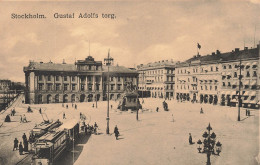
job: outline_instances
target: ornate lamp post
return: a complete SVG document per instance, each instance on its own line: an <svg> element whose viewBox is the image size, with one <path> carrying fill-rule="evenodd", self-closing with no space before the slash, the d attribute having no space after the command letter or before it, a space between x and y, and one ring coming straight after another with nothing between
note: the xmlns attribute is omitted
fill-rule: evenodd
<svg viewBox="0 0 260 165"><path fill-rule="evenodd" d="M200 139L199 138L198 143L197 141L198 146L197 150L198 148L199 153L205 153L207 154L207 160L206 165L211 165L210 158L211 154L218 155L218 157L222 149L222 145L218 140L217 144L216 141L216 134L213 132L211 133L212 128L209 123L208 127L206 128L208 131L209 132L205 131L202 136L204 139L203 143ZM217 154L215 152L216 150ZM216 144L216 145L215 146L215 142ZM202 145L203 144L203 147ZM202 152L201 151L202 149Z"/></svg>
<svg viewBox="0 0 260 165"><path fill-rule="evenodd" d="M110 56L110 51L109 49L107 58L104 59L104 61L106 65L108 68L108 73L107 80L108 84L107 82L108 86L107 91L108 91L107 98L107 119L106 117L107 123L106 134L109 134L109 98L110 100L109 94L110 96L109 91L109 84L110 80L109 77L110 79L109 74L109 67L112 63L114 59L111 57Z"/></svg>

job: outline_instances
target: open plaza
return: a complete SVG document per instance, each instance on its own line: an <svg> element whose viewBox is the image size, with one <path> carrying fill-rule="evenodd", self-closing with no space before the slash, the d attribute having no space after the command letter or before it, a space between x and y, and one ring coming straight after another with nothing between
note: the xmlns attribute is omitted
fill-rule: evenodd
<svg viewBox="0 0 260 165"><path fill-rule="evenodd" d="M92 125L96 122L98 125L98 135L83 136L74 148L74 151L68 152L57 164L80 165L86 164L97 165L111 165L134 164L142 165L151 164L163 164L161 165L174 164L182 165L191 164L197 165L206 164L207 159L206 154L198 153L198 149L197 140L203 140L202 134L205 132L209 122L216 135L216 141L222 142L222 151L219 156L215 155L211 155L211 165L253 165L258 164L259 142L259 110L251 110L250 116L246 116L245 109L241 109L241 121L237 121L238 112L237 107L230 107L207 104L180 102L173 100L167 100L169 111L164 111L162 105L163 99L144 99L143 110L139 110L139 121L136 120L136 112L120 111L116 109L119 102L111 101L112 109L110 109L110 134L106 135L107 120L106 122L107 110L107 101L97 102L98 108L92 106L96 102L77 103L77 109L73 108L71 103L68 103L68 108L62 106L62 104L46 104L30 105L33 111L32 113L27 113L28 104L22 104L23 97L19 97L14 104L16 112L15 116L11 116L11 123L3 122L6 115L11 112L12 107L1 113L0 118L3 123L0 129L0 164L30 164L30 154L19 155L19 151L13 151L13 142L15 137L21 142L23 133L29 136L29 132L35 125L43 121L42 117L39 111L41 107L43 115L49 119L54 121L58 119L63 122L72 118L79 119L80 113L86 115L86 123ZM113 132L116 124L120 133L119 140L116 140ZM20 123L20 115L25 114L28 121L27 123ZM189 145L189 133L191 133L194 144ZM63 113L66 113L66 119L63 119ZM200 113L201 107L205 113ZM156 107L160 110L156 113Z"/></svg>

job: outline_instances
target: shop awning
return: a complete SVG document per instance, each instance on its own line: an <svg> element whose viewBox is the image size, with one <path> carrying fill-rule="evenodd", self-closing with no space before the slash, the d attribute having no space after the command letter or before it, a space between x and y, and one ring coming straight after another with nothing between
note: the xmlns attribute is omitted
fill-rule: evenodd
<svg viewBox="0 0 260 165"><path fill-rule="evenodd" d="M238 83L239 82L235 81L231 84L234 85L238 85Z"/></svg>
<svg viewBox="0 0 260 165"><path fill-rule="evenodd" d="M231 102L236 102L237 103L238 102L237 99L232 99Z"/></svg>
<svg viewBox="0 0 260 165"><path fill-rule="evenodd" d="M252 65L253 66L257 66L257 62L253 62Z"/></svg>
<svg viewBox="0 0 260 165"><path fill-rule="evenodd" d="M252 104L256 104L258 102L256 100L252 100L248 103Z"/></svg>
<svg viewBox="0 0 260 165"><path fill-rule="evenodd" d="M246 92L242 95L247 96L249 95L249 91L244 91Z"/></svg>
<svg viewBox="0 0 260 165"><path fill-rule="evenodd" d="M236 91L232 91L231 95L236 95L237 92Z"/></svg>
<svg viewBox="0 0 260 165"><path fill-rule="evenodd" d="M231 95L231 91L226 91L226 95Z"/></svg>
<svg viewBox="0 0 260 165"><path fill-rule="evenodd" d="M256 80L252 80L254 81L251 81L250 85L256 85Z"/></svg>
<svg viewBox="0 0 260 165"><path fill-rule="evenodd" d="M250 91L249 96L256 96L256 91Z"/></svg>
<svg viewBox="0 0 260 165"><path fill-rule="evenodd" d="M250 67L251 64L250 63L246 63L245 67L246 65L246 67Z"/></svg>
<svg viewBox="0 0 260 165"><path fill-rule="evenodd" d="M245 85L249 85L249 80L248 80L243 83Z"/></svg>

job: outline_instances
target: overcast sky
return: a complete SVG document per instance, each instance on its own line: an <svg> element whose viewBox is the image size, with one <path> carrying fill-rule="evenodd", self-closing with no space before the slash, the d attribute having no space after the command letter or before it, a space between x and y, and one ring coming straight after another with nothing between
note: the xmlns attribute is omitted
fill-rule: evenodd
<svg viewBox="0 0 260 165"><path fill-rule="evenodd" d="M73 63L77 60L86 58L89 54L89 40L90 42L90 55L99 61L103 60L107 55L108 49L110 49L110 54L115 60L115 64L131 67L135 65L167 59L172 59L176 61L182 61L191 57L197 53L197 44L198 42L202 47L199 53L203 55L210 54L218 49L222 52L230 51L236 47L243 48L244 44L250 48L254 46L254 35L258 44L260 37L260 0L228 1L203 0L199 1L195 1L155 2L143 2L139 1L133 2L28 2L0 2L0 71L0 79L10 79L14 81L20 81L24 82L23 66L27 66L30 60L47 62L52 61L56 63L61 63L64 58L67 63ZM80 13L98 13L99 19L54 19L54 13L75 13L76 17ZM43 14L48 18L44 19L11 19L11 13L22 14L26 13L37 14L35 13ZM116 14L116 19L102 19L102 13Z"/></svg>

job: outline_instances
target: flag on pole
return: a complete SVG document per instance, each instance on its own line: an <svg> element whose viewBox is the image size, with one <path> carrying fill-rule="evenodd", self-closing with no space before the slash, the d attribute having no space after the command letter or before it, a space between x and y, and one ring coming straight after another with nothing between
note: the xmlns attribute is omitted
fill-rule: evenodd
<svg viewBox="0 0 260 165"><path fill-rule="evenodd" d="M198 49L202 48L201 47L201 46L198 42L197 45Z"/></svg>

